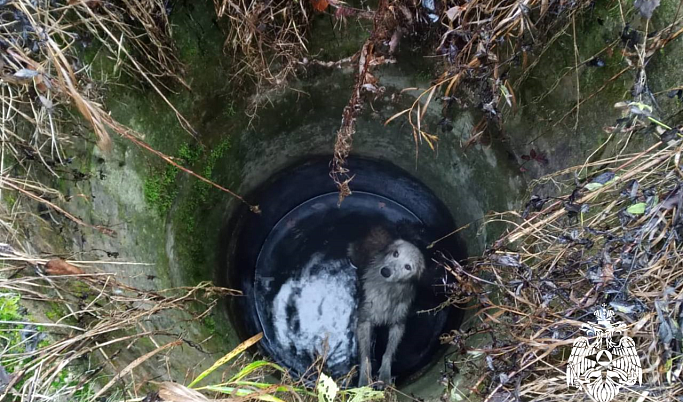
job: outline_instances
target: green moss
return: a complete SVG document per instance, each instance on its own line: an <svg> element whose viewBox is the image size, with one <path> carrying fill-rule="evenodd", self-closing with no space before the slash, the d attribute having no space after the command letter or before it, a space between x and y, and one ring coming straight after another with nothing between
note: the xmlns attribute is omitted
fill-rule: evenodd
<svg viewBox="0 0 683 402"><path fill-rule="evenodd" d="M46 313L45 313L48 319L54 322L58 321L61 316L61 313L56 310L51 310L53 309L46 311Z"/></svg>
<svg viewBox="0 0 683 402"><path fill-rule="evenodd" d="M363 20L347 24L336 30L326 15L319 15L313 20L311 30L316 33L310 36L307 46L311 54L315 54L317 59L328 61L336 61L353 55L360 49L372 30L372 22Z"/></svg>
<svg viewBox="0 0 683 402"><path fill-rule="evenodd" d="M25 343L22 343L22 338L21 331L25 326L21 324L4 323L0 325L0 347L5 353L14 355L25 351ZM0 321L5 322L23 322L30 321L30 317L26 317L22 312L19 295L5 293L0 295ZM0 358L0 364L5 368L8 373L12 373L29 359L12 358L8 359L0 354L4 358ZM38 328L39 332L43 328Z"/></svg>
<svg viewBox="0 0 683 402"><path fill-rule="evenodd" d="M208 316L204 317L203 322L204 325L207 330L213 333L215 333L216 325L215 318L211 315L206 315Z"/></svg>
<svg viewBox="0 0 683 402"><path fill-rule="evenodd" d="M164 164L164 166L151 169L152 170L145 180L143 189L146 202L159 213L160 216L164 216L170 208L177 194L177 186L176 179L179 169L171 164ZM201 152L198 147L193 147L186 143L179 146L177 159L180 164L184 166L190 166L198 160Z"/></svg>
<svg viewBox="0 0 683 402"><path fill-rule="evenodd" d="M237 114L235 102L232 99L228 104L224 111L225 117L230 118L234 117Z"/></svg>
<svg viewBox="0 0 683 402"><path fill-rule="evenodd" d="M177 183L176 179L179 171L177 167L166 163L163 168L154 168L145 180L144 187L144 191L145 199L152 208L156 209L160 216L164 216L170 208L177 194ZM197 147L193 147L184 142L180 147L177 153L177 159L181 165L188 167L193 165L200 158L201 150ZM210 176L214 162L208 164L204 172L205 177ZM200 189L205 193L206 189ZM212 152L210 158L215 154ZM206 186L210 185L200 182ZM206 170L208 168L208 175Z"/></svg>
<svg viewBox="0 0 683 402"><path fill-rule="evenodd" d="M13 208L16 203L17 199L15 194L8 192L6 192L3 197L6 205L10 210Z"/></svg>
<svg viewBox="0 0 683 402"><path fill-rule="evenodd" d="M206 236L202 233L203 229L199 226L197 222L207 222L211 220L208 216L214 211L214 206L223 193L206 182L193 179L188 193L183 195L183 201L179 206L174 218L177 225L176 236L176 242L178 249L178 255L190 277L196 282L206 279L202 273L207 264L207 257L210 253L209 249L214 239ZM225 138L215 145L199 164L201 174L209 180L216 181L216 167L219 162L227 157L232 148L230 138Z"/></svg>
<svg viewBox="0 0 683 402"><path fill-rule="evenodd" d="M205 169L204 170L205 177L210 178L213 176L213 172L217 163L219 159L223 158L228 150L230 149L231 143L229 138L222 140L215 148L213 148L210 152Z"/></svg>
<svg viewBox="0 0 683 402"><path fill-rule="evenodd" d="M180 147L178 151L178 157L182 162L186 166L192 165L199 160L201 154L201 150L197 147L192 147L187 143L183 143Z"/></svg>
<svg viewBox="0 0 683 402"><path fill-rule="evenodd" d="M77 296L83 298L85 298L89 296L91 290L89 286L83 282L78 280L74 280L69 282L68 286L71 291Z"/></svg>
<svg viewBox="0 0 683 402"><path fill-rule="evenodd" d="M92 400L95 392L91 383L85 383L79 388L74 392L73 399L77 402L83 402ZM76 385L78 384L73 384Z"/></svg>
<svg viewBox="0 0 683 402"><path fill-rule="evenodd" d="M62 390L68 387L75 387L79 385L79 380L69 369L63 369L51 384L51 389L56 391L58 390ZM70 400L70 401L79 402L91 401L95 393L91 383L85 383L75 390Z"/></svg>
<svg viewBox="0 0 683 402"><path fill-rule="evenodd" d="M46 317L55 323L70 313L63 304L55 302L47 302L49 307L45 312ZM72 318L68 319L72 321ZM76 323L74 321L70 323Z"/></svg>
<svg viewBox="0 0 683 402"><path fill-rule="evenodd" d="M155 209L162 217L169 210L176 195L175 184L175 180L178 169L170 164L159 173L153 173L145 179L144 190L145 199L149 205Z"/></svg>
<svg viewBox="0 0 683 402"><path fill-rule="evenodd" d="M20 346L21 342L21 336L20 331L24 326L20 324L0 324L0 347L4 350L10 353L17 353L22 352L23 346ZM20 296L12 294L0 294L0 321L7 322L25 321L21 313L20 315ZM16 362L3 362L3 366L7 369L8 372L13 372Z"/></svg>

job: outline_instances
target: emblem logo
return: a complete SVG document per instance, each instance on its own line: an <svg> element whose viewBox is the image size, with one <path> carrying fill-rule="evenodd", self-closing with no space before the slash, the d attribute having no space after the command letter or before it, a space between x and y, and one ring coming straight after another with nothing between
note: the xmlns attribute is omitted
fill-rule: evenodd
<svg viewBox="0 0 683 402"><path fill-rule="evenodd" d="M586 336L579 337L573 342L573 346L566 370L567 385L583 389L595 402L608 402L615 398L622 386L630 386L642 383L642 370L640 360L633 339L625 335L626 325L622 322L612 323L614 311L606 309L604 305L593 313L597 319L596 323L583 325L582 330L586 332ZM621 338L617 341L616 334L621 334Z"/></svg>

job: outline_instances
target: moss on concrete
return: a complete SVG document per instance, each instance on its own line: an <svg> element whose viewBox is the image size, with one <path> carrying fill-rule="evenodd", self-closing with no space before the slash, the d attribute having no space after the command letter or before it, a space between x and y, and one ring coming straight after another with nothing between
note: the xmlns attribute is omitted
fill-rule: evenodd
<svg viewBox="0 0 683 402"><path fill-rule="evenodd" d="M614 152L614 148L608 146L593 154L610 136L603 128L616 123L622 113L612 106L617 102L630 99L634 76L632 71L622 71L628 66L621 52L624 45L621 41L623 25L618 3L597 3L594 7L578 15L574 21L570 20L564 34L541 55L541 49L535 49L529 62L540 56L541 61L528 72L521 64L511 72L512 83L522 76L522 72L528 74L516 90L517 99L520 109L517 114L504 117L504 133L507 137L513 154L521 167L521 156L533 149L544 154L548 160L547 165L533 161L524 165L526 178L531 179L574 165L583 163L591 154L593 161ZM636 147L647 138L633 140ZM552 187L536 191L553 193Z"/></svg>
<svg viewBox="0 0 683 402"><path fill-rule="evenodd" d="M357 21L350 20L339 29L333 29L335 22L329 15L322 14L314 17L311 26L311 34L307 46L311 55L314 55L316 59L324 61L336 61L353 55L359 51L365 41L370 35L372 28L372 21L365 20Z"/></svg>
<svg viewBox="0 0 683 402"><path fill-rule="evenodd" d="M155 166L150 168L151 171L145 179L144 188L145 199L150 206L157 210L160 216L164 217L171 207L177 194L177 186L176 179L180 169L167 163L164 167ZM180 146L177 152L176 161L185 167L191 167L197 160L200 157L201 151L198 147L189 145L185 143Z"/></svg>
<svg viewBox="0 0 683 402"><path fill-rule="evenodd" d="M193 283L213 279L213 270L216 265L216 251L217 231L220 226L222 209L214 207L220 203L229 203L228 196L209 184L189 177L188 182L178 201L171 218L175 233L176 256L183 269L183 276ZM198 171L209 180L215 181L229 188L233 188L238 185L236 174L231 174L230 166L238 167L234 164L236 154L231 153L231 140L229 137L222 140L206 154L201 162L196 165ZM217 172L216 165L221 162L221 170Z"/></svg>
<svg viewBox="0 0 683 402"><path fill-rule="evenodd" d="M19 353L24 350L22 343L20 330L25 326L21 324L6 324L4 323L0 325L0 330L2 333L2 338L0 338L0 346L5 351L12 353ZM20 312L21 308L19 295L5 293L7 294L0 294L0 321L7 322L18 322L25 321L25 317ZM10 373L14 372L15 367L20 361L3 361L1 365Z"/></svg>

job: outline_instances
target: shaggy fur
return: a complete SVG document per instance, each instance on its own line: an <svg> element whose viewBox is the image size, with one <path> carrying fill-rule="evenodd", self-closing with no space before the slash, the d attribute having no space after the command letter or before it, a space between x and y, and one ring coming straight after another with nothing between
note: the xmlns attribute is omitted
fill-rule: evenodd
<svg viewBox="0 0 683 402"><path fill-rule="evenodd" d="M391 382L391 367L395 352L403 336L408 313L415 296L415 281L421 274L425 267L424 256L414 244L401 239L394 239L385 228L376 227L360 242L352 244L349 248L349 256L353 264L362 269L361 284L363 296L360 304L356 334L358 342L360 363L360 373L359 386L367 385L371 376L371 367L370 360L374 328L378 326L389 326L389 335L386 349L383 355L378 377L385 385Z"/></svg>

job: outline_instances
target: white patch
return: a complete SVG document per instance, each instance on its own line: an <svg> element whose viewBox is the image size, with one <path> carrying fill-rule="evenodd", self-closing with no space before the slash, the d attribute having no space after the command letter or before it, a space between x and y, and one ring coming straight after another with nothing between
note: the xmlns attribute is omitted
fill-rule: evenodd
<svg viewBox="0 0 683 402"><path fill-rule="evenodd" d="M273 301L272 314L277 342L280 348L294 352L299 357L311 361L327 352L327 367L334 372L349 372L356 348L354 335L357 285L356 272L347 260L323 260L322 254L314 254L303 270L300 277L287 280L282 286Z"/></svg>

